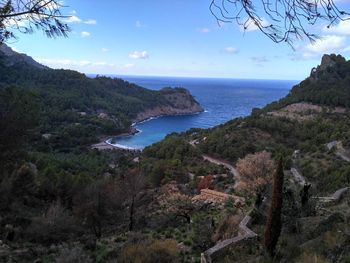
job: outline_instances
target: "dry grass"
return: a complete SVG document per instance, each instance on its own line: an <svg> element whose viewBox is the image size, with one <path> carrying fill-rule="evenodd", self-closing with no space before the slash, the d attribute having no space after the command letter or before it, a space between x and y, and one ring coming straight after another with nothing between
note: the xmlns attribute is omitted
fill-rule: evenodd
<svg viewBox="0 0 350 263"><path fill-rule="evenodd" d="M233 215L235 216L230 216L223 219L217 228L217 229L213 237L213 240L216 242L220 240L224 240L227 239L232 238L238 234L238 226L242 219L242 217L238 215Z"/></svg>

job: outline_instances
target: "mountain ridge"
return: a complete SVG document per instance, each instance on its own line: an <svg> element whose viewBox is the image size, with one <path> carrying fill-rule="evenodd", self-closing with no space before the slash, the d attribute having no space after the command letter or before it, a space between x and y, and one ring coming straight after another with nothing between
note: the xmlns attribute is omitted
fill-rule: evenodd
<svg viewBox="0 0 350 263"><path fill-rule="evenodd" d="M67 127L76 123L85 123L85 125L92 125L96 137L103 135L117 135L129 131L131 123L146 118L164 115L193 114L204 110L191 94L185 88L165 88L159 91L147 89L121 79L101 76L90 78L83 74L73 70L53 69L44 66L36 62L29 56L17 53L4 44L0 51L0 90L12 86L16 86L36 94L41 102L40 111L47 123L41 125L40 134L62 134L58 129L67 129Z"/></svg>
<svg viewBox="0 0 350 263"><path fill-rule="evenodd" d="M5 55L6 59L5 64L10 67L16 64L23 63L33 66L40 69L48 69L48 67L41 64L36 61L30 56L27 55L23 53L19 53L14 51L13 49L6 45L7 44L2 43L1 45L0 43L0 52L1 52Z"/></svg>

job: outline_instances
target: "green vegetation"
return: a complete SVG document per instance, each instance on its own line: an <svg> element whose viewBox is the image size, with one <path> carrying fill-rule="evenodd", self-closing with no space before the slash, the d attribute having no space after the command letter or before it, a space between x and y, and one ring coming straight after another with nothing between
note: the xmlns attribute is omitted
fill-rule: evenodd
<svg viewBox="0 0 350 263"><path fill-rule="evenodd" d="M79 72L68 70L55 70L31 64L20 61L21 55L16 54L15 59L5 56L0 50L0 91L6 89L14 89L13 93L27 93L36 98L30 102L37 108L37 118L39 122L34 134L36 140L34 145L42 151L60 150L65 152L81 146L86 146L97 141L98 136L105 135L117 135L124 132L128 132L132 121L136 118L138 113L160 106L172 106L176 104L171 95L180 93L187 94L191 103L196 103L193 97L189 95L188 90L181 88L166 88L159 91L149 90L123 80L99 76L95 78L89 78ZM41 135L47 135L47 141L42 140ZM5 100L8 95L3 94ZM14 114L20 116L20 112Z"/></svg>
<svg viewBox="0 0 350 263"><path fill-rule="evenodd" d="M349 194L338 202L327 201L334 191L350 185L350 164L347 160L350 143L350 123L348 89L348 62L339 57L330 56L312 73L311 77L294 88L287 97L262 109L254 109L250 117L236 119L208 130L193 129L181 134L170 134L162 141L146 148L142 153L115 150L107 151L91 150L90 146L101 135L115 134L127 131L131 122L140 112L161 105L176 105L177 93L188 94L184 89L164 89L160 91L150 91L118 79L99 77L91 79L77 72L39 68L22 63L9 65L5 57L0 64L0 169L0 235L2 252L0 259L6 261L11 257L16 261L31 262L38 259L44 262L114 262L200 262L200 254L221 240L232 238L241 233L240 222L248 212L252 219L249 228L259 236L234 245L217 257L215 262L279 262L307 262L314 259L320 262L341 262L349 258ZM282 155L284 159L275 175L276 179L284 177L283 189L281 180L274 189L270 185L276 158ZM268 227L268 248L273 259L267 256L262 241L266 222L278 228ZM301 185L290 171L292 167L299 170L310 185ZM269 221L267 217L271 199L276 214ZM317 103L319 108L299 103L305 101ZM332 141L339 141L331 150L325 145ZM243 178L235 177L233 165ZM221 192L201 191L206 188ZM339 105L345 108L335 110Z"/></svg>
<svg viewBox="0 0 350 263"><path fill-rule="evenodd" d="M173 180L184 183L189 182L189 173L198 176L203 176L213 174L225 173L225 168L203 161L200 151L189 144L187 138L182 137L177 134L172 134L167 136L164 140L146 148L143 153L142 166L150 181L155 186L160 186L160 185Z"/></svg>
<svg viewBox="0 0 350 263"><path fill-rule="evenodd" d="M278 243L275 237L276 252L273 259L268 258L261 242L247 241L240 245L234 245L219 257L215 262L270 262L274 261L297 262L308 262L312 259L318 262L346 262L349 256L349 237L346 233L349 229L349 195L338 203L324 202L317 198L331 196L336 190L349 186L350 163L340 156L336 147L330 150L325 146L330 142L337 141L342 143L342 151L345 156L349 156L350 134L349 95L350 63L339 56L331 55L324 58L321 66L314 70L309 78L293 88L288 96L261 109L254 109L250 117L236 119L222 125L206 130L194 129L182 134L172 134L161 142L147 148L144 152L143 166L147 168L145 173L151 178L162 173L156 172L151 176L150 171L162 163L163 171L167 171L166 180L159 180L158 184L162 185L172 180L184 183L170 167L171 162L178 159L181 164L179 171L190 172L191 162L203 165L200 157L204 154L233 163L244 160L250 154L266 151L271 153L273 159L284 155L285 184L283 188L282 229ZM253 220L252 228L259 237L263 237L267 211L266 205L260 203L255 205L252 214ZM288 171L292 167L297 168L310 184L305 186L295 183L292 173ZM212 233L206 225L207 221L202 222L205 234L201 234L203 243L215 239L215 234L208 239L207 233ZM252 208L254 192L246 196L246 209ZM223 221L222 225L216 228L219 233L225 232L233 235L232 230L221 230L230 221ZM213 189L218 189L219 182L215 180L208 185L213 184ZM318 109L304 102L320 105ZM199 170L191 170L195 175L199 176ZM226 192L229 188L229 183L222 188ZM237 215L237 208L229 215ZM198 244L195 238L192 244ZM292 104L295 106L288 108L287 106ZM231 178L230 185L234 184ZM195 146L188 144L194 142Z"/></svg>

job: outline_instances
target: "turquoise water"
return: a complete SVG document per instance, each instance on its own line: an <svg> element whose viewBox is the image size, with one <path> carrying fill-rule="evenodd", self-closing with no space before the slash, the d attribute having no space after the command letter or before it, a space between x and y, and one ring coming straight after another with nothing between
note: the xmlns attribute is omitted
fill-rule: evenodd
<svg viewBox="0 0 350 263"><path fill-rule="evenodd" d="M136 135L113 139L113 143L124 147L141 149L161 140L168 134L174 132L182 132L192 128L209 128L226 122L234 118L249 115L254 107L262 107L271 102L279 99L285 96L293 86L300 81L270 80L255 80L221 79L187 78L161 77L134 77L122 76L121 78L144 87L157 90L166 87L184 87L190 91L205 110L205 112L198 114L182 116L175 116L161 117L136 124L135 126L140 132Z"/></svg>

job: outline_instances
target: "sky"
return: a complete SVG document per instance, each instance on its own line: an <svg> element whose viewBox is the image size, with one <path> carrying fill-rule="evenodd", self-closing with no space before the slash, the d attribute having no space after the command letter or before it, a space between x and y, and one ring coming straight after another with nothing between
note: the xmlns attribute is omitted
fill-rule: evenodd
<svg viewBox="0 0 350 263"><path fill-rule="evenodd" d="M48 39L40 31L29 35L17 34L18 40L7 43L17 51L28 54L41 63L54 68L71 69L90 74L102 74L156 76L169 76L227 78L277 79L302 80L310 74L311 69L319 64L323 53L338 53L350 59L350 20L342 22L329 29L323 21L313 27L313 31L322 37L313 44L306 40L294 42L294 50L285 43L276 44L261 33L256 27L252 26L245 32L237 23L218 23L209 10L211 0L64 0L63 14L71 16L65 20L72 30L68 38ZM336 0L341 7L350 11L350 0Z"/></svg>

